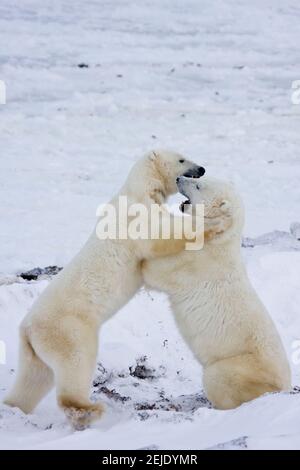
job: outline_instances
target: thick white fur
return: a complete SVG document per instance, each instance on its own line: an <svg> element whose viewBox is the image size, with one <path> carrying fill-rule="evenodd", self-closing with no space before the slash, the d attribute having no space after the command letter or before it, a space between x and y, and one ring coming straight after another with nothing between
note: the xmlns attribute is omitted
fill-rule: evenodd
<svg viewBox="0 0 300 470"><path fill-rule="evenodd" d="M211 240L206 242L202 250L190 252L186 251L176 255L143 263L143 273L145 282L148 286L167 293L179 328L183 336L204 368L204 386L208 397L215 407L221 409L228 409L236 407L265 393L289 389L291 385L290 370L287 358L276 328L248 279L241 254L241 235L243 226L244 212L240 199L231 185L218 180L210 180L205 178L198 180L182 180L181 188L193 203L205 203L205 222L213 227ZM188 213L193 214L193 206L186 206Z"/></svg>
<svg viewBox="0 0 300 470"><path fill-rule="evenodd" d="M185 241L172 239L168 240L99 240L94 230L84 247L65 269L54 279L39 298L23 321L20 328L20 351L18 375L14 387L4 403L18 407L26 413L31 412L55 382L57 393L57 400L74 426L79 429L102 414L102 406L89 400L90 389L95 366L98 347L98 332L101 324L129 301L143 283L140 264L143 259L174 253L182 249ZM128 196L128 206L132 203L142 203L149 207L153 203L163 203L168 195L177 191L175 178L188 170L198 166L187 160L181 162L182 156L173 152L159 151L150 153L140 160L133 168L120 192L111 202L118 208L118 195Z"/></svg>

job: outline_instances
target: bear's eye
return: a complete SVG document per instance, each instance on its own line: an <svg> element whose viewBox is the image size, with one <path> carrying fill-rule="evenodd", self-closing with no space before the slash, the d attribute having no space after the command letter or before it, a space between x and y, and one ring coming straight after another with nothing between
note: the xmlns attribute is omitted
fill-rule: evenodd
<svg viewBox="0 0 300 470"><path fill-rule="evenodd" d="M196 186L197 190L200 190L200 186L197 184Z"/></svg>
<svg viewBox="0 0 300 470"><path fill-rule="evenodd" d="M186 161L184 159L180 159L179 162L180 163L184 163Z"/></svg>

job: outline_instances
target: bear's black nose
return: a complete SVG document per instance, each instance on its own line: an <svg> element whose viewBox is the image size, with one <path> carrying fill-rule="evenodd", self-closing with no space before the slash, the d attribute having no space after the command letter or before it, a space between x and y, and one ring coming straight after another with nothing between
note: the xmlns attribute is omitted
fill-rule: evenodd
<svg viewBox="0 0 300 470"><path fill-rule="evenodd" d="M195 166L186 171L183 175L184 177L191 178L199 178L205 174L205 170L203 167L194 165Z"/></svg>
<svg viewBox="0 0 300 470"><path fill-rule="evenodd" d="M180 182L179 181L179 177L176 178L176 183Z"/></svg>

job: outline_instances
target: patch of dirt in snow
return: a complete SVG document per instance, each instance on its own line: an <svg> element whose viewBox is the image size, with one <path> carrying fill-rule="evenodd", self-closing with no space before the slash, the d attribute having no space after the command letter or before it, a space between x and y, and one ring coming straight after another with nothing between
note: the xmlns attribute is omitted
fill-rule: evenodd
<svg viewBox="0 0 300 470"><path fill-rule="evenodd" d="M198 409L202 407L211 408L211 404L202 390L198 393L175 396L166 394L163 387L163 382L159 379L166 379L165 374L165 369L162 365L156 369L148 364L148 360L146 356L136 359L136 365L128 367L128 371L114 372L108 372L100 362L97 367L97 375L93 383L93 394L92 398L96 400L105 398L106 403L110 402L122 408L126 407L132 413L139 419L143 421L149 418L157 415L156 411L179 413L182 419L190 419L193 413ZM126 390L126 393L121 393L122 390Z"/></svg>

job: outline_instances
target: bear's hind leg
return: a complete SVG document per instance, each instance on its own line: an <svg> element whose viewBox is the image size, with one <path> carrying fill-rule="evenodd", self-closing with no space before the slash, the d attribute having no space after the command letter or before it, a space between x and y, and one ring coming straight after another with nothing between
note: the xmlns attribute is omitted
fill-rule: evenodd
<svg viewBox="0 0 300 470"><path fill-rule="evenodd" d="M280 387L276 383L275 377L269 372L267 367L262 367L259 359L252 354L245 354L218 361L209 366L204 369L203 381L205 390L208 398L217 409L233 409L266 393L279 391Z"/></svg>
<svg viewBox="0 0 300 470"><path fill-rule="evenodd" d="M16 380L12 390L4 400L4 403L10 406L19 408L25 413L30 413L37 405L44 396L50 391L53 386L53 372L36 354L31 345L28 339L25 331L21 330L20 333L19 359L19 363Z"/></svg>
<svg viewBox="0 0 300 470"><path fill-rule="evenodd" d="M95 370L98 345L97 334L93 337L89 337L88 344L84 339L62 357L56 363L54 367L57 392L57 400L58 404L63 410L71 425L77 430L85 429L91 422L99 418L104 411L104 407L99 403L94 403L89 400L93 376Z"/></svg>

